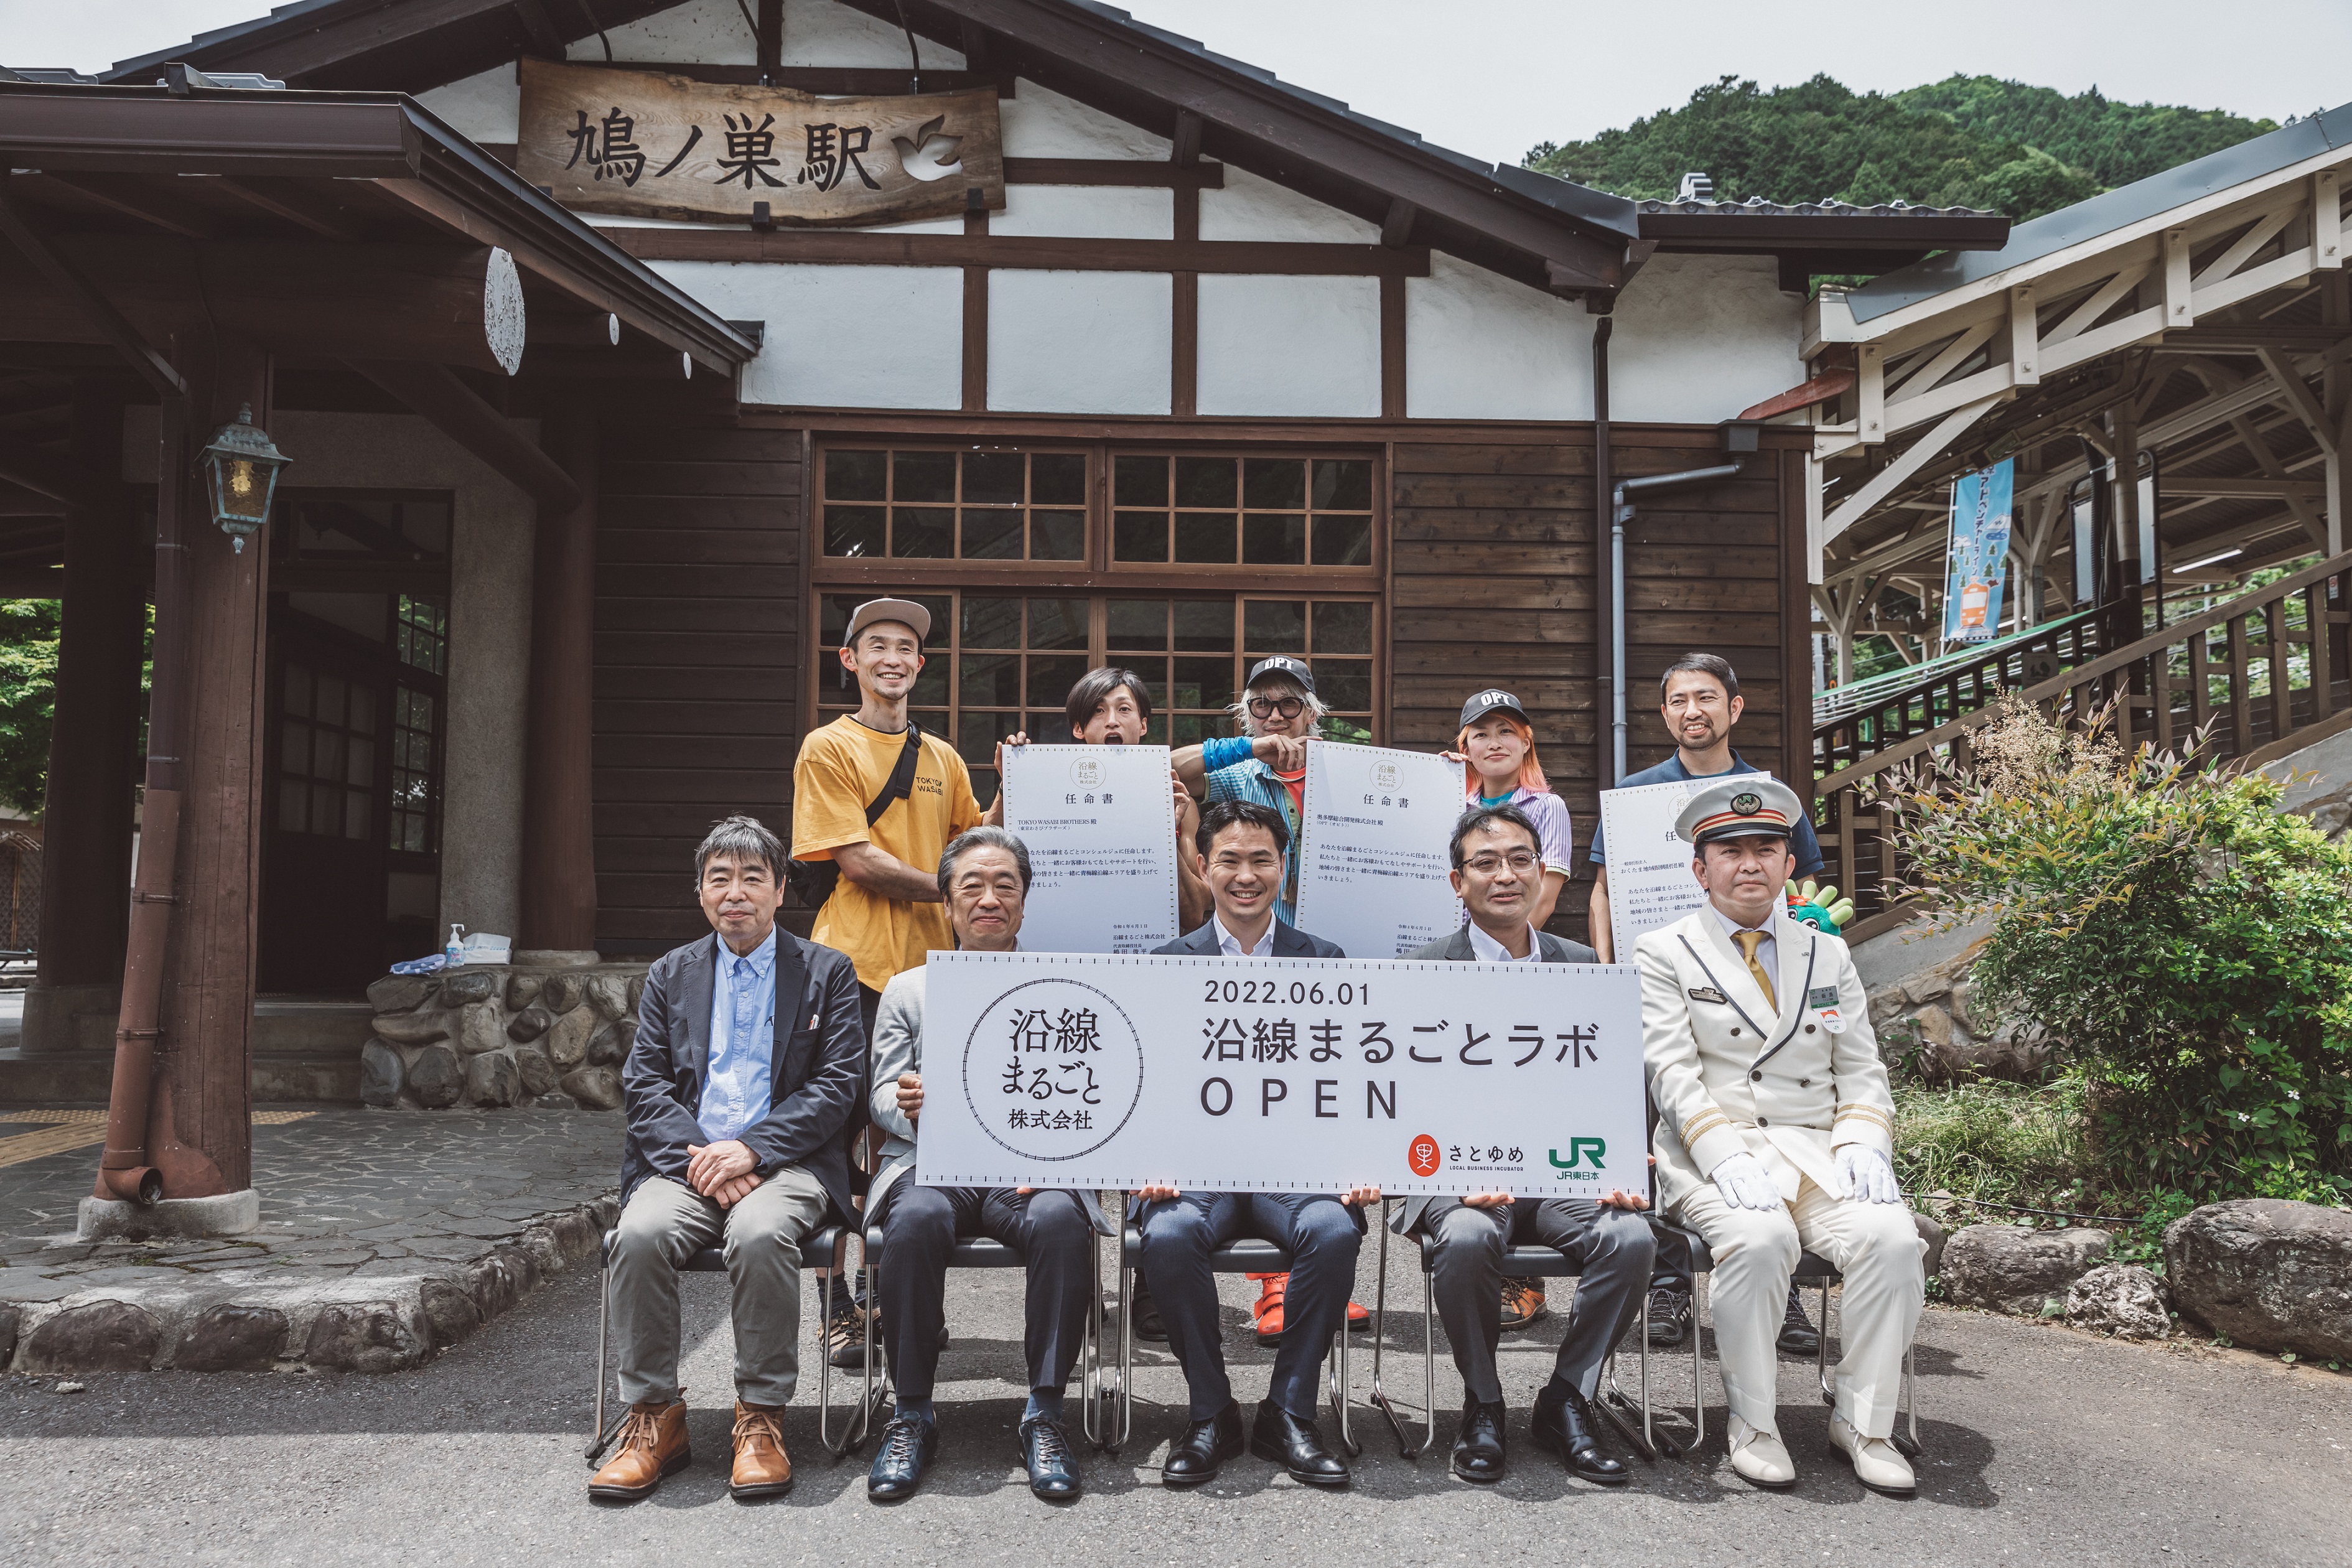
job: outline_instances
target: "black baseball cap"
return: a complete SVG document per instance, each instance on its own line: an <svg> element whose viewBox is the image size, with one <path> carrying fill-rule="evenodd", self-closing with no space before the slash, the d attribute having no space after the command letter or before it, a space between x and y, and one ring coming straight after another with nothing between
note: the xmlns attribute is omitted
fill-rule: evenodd
<svg viewBox="0 0 2352 1568"><path fill-rule="evenodd" d="M1476 721L1494 711L1506 710L1533 729L1532 724L1518 700L1512 694L1499 689L1487 689L1474 695L1463 705L1458 729L1466 729Z"/></svg>
<svg viewBox="0 0 2352 1568"><path fill-rule="evenodd" d="M1268 675L1284 675L1296 681L1306 693L1316 696L1316 686L1308 668L1304 662L1283 656L1274 656L1263 659L1250 670L1244 689L1253 689Z"/></svg>

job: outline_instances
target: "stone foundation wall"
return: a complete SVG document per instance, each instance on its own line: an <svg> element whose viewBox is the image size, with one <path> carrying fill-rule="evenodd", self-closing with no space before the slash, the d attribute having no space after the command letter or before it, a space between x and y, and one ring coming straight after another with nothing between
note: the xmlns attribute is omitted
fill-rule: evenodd
<svg viewBox="0 0 2352 1568"><path fill-rule="evenodd" d="M534 969L508 965L469 966L433 975L383 977L368 987L374 1031L361 1058L361 1100L371 1107L420 1109L525 1106L614 1110L622 1103L620 1068L633 1042L646 963L614 963L588 968Z"/></svg>
<svg viewBox="0 0 2352 1568"><path fill-rule="evenodd" d="M1979 1076L2021 1080L2031 1079L2042 1069L2049 1049L2032 1029L2011 1024L1997 1026L1975 999L1969 973L1985 943L1979 937L1954 956L1926 964L1867 991L1871 1022L1888 1061L1915 1055L1916 1069L1931 1082L1950 1083ZM1891 934L1877 941L1900 941Z"/></svg>

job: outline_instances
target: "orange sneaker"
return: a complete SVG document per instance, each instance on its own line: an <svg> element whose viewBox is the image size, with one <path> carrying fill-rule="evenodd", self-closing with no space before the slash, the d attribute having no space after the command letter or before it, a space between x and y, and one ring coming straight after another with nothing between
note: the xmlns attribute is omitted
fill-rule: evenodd
<svg viewBox="0 0 2352 1568"><path fill-rule="evenodd" d="M1251 1273L1246 1277L1262 1283L1261 1296L1252 1308L1253 1324L1259 1345L1273 1349L1280 1344L1284 1327L1283 1305L1289 1276L1286 1273ZM1346 1326L1351 1331L1367 1331L1370 1328L1370 1310L1351 1300L1347 1305Z"/></svg>
<svg viewBox="0 0 2352 1568"><path fill-rule="evenodd" d="M1547 1314L1548 1309L1544 1281L1539 1278L1508 1278L1502 1282L1500 1328L1507 1331L1524 1329Z"/></svg>

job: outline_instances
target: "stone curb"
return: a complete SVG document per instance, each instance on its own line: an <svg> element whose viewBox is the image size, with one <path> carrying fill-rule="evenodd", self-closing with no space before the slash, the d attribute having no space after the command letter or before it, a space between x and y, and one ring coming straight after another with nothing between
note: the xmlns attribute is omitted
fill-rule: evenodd
<svg viewBox="0 0 2352 1568"><path fill-rule="evenodd" d="M431 1272L353 1279L299 1277L264 1263L247 1272L211 1277L216 1283L97 1288L44 1300L0 1300L0 1371L30 1374L142 1370L289 1370L390 1372L419 1366L517 1304L547 1279L598 1255L603 1233L618 1220L617 1194L540 1215L515 1238L464 1261L436 1265Z"/></svg>

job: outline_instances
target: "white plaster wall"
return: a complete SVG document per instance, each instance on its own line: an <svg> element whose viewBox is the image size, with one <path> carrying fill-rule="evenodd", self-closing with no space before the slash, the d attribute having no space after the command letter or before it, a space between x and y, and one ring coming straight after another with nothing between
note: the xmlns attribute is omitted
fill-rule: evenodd
<svg viewBox="0 0 2352 1568"><path fill-rule="evenodd" d="M1591 342L1594 320L1576 302L1562 300L1441 253L1433 253L1431 277L1406 279L1406 387L1408 416L1419 418L1589 419L1592 416ZM1615 405L1616 345L1625 341L1622 325L1612 338L1612 416L1623 417Z"/></svg>
<svg viewBox="0 0 2352 1568"><path fill-rule="evenodd" d="M781 64L790 66L904 68L909 63L905 34L898 26L830 0L785 0ZM960 51L919 35L919 63L926 69L962 69L965 62Z"/></svg>
<svg viewBox="0 0 2352 1568"><path fill-rule="evenodd" d="M1174 192L1170 188L1015 184L1007 187L1007 208L989 215L992 235L1013 237L1066 237L1169 240L1174 237Z"/></svg>
<svg viewBox="0 0 2352 1568"><path fill-rule="evenodd" d="M1223 188L1201 191L1201 237L1205 240L1373 243L1379 239L1379 226L1228 163L1223 166Z"/></svg>
<svg viewBox="0 0 2352 1568"><path fill-rule="evenodd" d="M995 270L990 277L988 406L994 411L1164 415L1171 413L1172 277L1165 273Z"/></svg>
<svg viewBox="0 0 2352 1568"><path fill-rule="evenodd" d="M614 59L623 60L750 65L757 61L756 39L735 0L690 0L687 3L605 30ZM598 64L604 60L604 44L592 33L568 45L568 58L579 63Z"/></svg>
<svg viewBox="0 0 2352 1568"><path fill-rule="evenodd" d="M515 64L509 60L479 74L415 95L420 105L472 141L488 143L513 143L519 140L520 88Z"/></svg>
<svg viewBox="0 0 2352 1568"><path fill-rule="evenodd" d="M1005 154L1016 157L1075 157L1118 158L1166 161L1172 144L1165 138L1132 125L1023 79L1017 79L1015 98L1000 100Z"/></svg>
<svg viewBox="0 0 2352 1568"><path fill-rule="evenodd" d="M1374 418L1381 409L1378 279L1372 278L1202 274L1199 279L1197 402L1200 414Z"/></svg>
<svg viewBox="0 0 2352 1568"><path fill-rule="evenodd" d="M1802 382L1807 373L1798 354L1803 301L1800 296L1780 292L1771 257L1654 256L1620 296L1611 346L1612 419L1712 424Z"/></svg>
<svg viewBox="0 0 2352 1568"><path fill-rule="evenodd" d="M760 320L767 322L762 353L745 368L741 396L746 403L845 407L957 408L961 401L961 271L958 268L655 261L652 268L728 320Z"/></svg>

